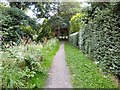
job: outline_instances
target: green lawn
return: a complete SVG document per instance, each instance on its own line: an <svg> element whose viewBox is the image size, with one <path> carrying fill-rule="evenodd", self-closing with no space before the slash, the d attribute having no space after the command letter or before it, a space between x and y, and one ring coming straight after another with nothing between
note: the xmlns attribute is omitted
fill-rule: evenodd
<svg viewBox="0 0 120 90"><path fill-rule="evenodd" d="M71 76L73 87L78 88L117 88L117 86L112 80L110 75L107 75L107 76L102 73L95 63L91 60L85 55L81 52L80 51L80 50L73 46L69 43L65 43L65 44L66 60L71 73Z"/></svg>

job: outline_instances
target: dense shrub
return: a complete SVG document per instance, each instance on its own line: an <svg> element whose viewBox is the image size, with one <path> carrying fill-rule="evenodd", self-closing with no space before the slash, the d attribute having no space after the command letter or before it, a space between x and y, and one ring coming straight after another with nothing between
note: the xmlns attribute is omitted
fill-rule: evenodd
<svg viewBox="0 0 120 90"><path fill-rule="evenodd" d="M39 43L40 44L31 44L24 46L25 45L15 46L11 48L8 48L7 51L3 52L1 52L2 54L0 61L2 61L2 66L1 66L0 67L0 74L2 69L2 73L0 77L2 77L2 82L0 82L1 85L2 83L2 88L32 88L37 87L36 83L33 84L30 82L32 78L36 77L37 73L38 74L42 75L47 76L47 70L45 66L43 66L43 62L46 61L45 57L47 57L52 50L54 50L58 42L58 40L56 39L52 39L47 42L48 43L43 44ZM47 62L49 62L48 60ZM1 64L0 62L0 66Z"/></svg>
<svg viewBox="0 0 120 90"><path fill-rule="evenodd" d="M119 39L120 41L119 23L119 15L112 12L112 10L108 10L107 9L99 11L99 13L95 16L94 20L89 21L89 22L84 28L82 36L83 40L81 47L81 49L92 56L97 62L105 72L111 72L116 75L119 76L120 76L120 61L119 63L120 57L119 58L120 52L120 44ZM81 33L81 30L80 31Z"/></svg>
<svg viewBox="0 0 120 90"><path fill-rule="evenodd" d="M118 5L120 4L119 2L117 3L105 4L108 5L106 8L102 9L98 7L97 8L91 16L87 17L88 19L87 23L86 24L83 28L80 29L79 34L79 46L82 51L87 54L91 55L91 56L95 61L103 70L105 73L108 72L113 74L119 77L120 77L120 11ZM101 5L102 7L102 4Z"/></svg>
<svg viewBox="0 0 120 90"><path fill-rule="evenodd" d="M113 8L112 10L110 9L108 9L103 10L99 11L99 12L95 17L93 20L89 21L89 22L85 27L85 29L83 35L83 45L81 45L87 48L88 49L81 48L87 53L91 54L92 57L96 60L97 60L97 64L98 62L99 64L105 72L110 72L114 74L115 75L120 76L120 61L119 63L120 57L120 35L119 28L120 30L119 23L120 25L119 19L120 19L119 15L113 12Z"/></svg>
<svg viewBox="0 0 120 90"><path fill-rule="evenodd" d="M40 44L39 46L37 45L38 46L33 45L25 46L21 45L19 46L15 46L12 48L7 49L7 51L5 52L3 52L2 58L1 58L3 62L2 79L2 87L9 88L14 88L27 87L26 85L29 79L35 76L36 73L41 72L45 72L45 68L42 68L40 64L42 60L42 54Z"/></svg>
<svg viewBox="0 0 120 90"><path fill-rule="evenodd" d="M25 14L24 12L17 8L13 8L3 5L5 4L0 4L0 12L1 10L0 19L0 27L1 31L0 33L2 33L1 37L0 37L2 42L1 42L3 47L5 47L7 45L13 45L15 43L19 44L21 40L23 37L30 38L32 39L33 37L33 33L34 35L33 31L35 31L37 27L36 28L36 24L35 21Z"/></svg>

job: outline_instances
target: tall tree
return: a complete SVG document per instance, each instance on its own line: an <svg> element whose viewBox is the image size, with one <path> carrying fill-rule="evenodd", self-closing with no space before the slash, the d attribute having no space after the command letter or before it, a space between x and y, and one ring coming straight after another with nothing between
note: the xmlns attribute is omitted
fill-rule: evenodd
<svg viewBox="0 0 120 90"><path fill-rule="evenodd" d="M37 17L38 18L48 18L52 15L50 13L54 14L57 13L57 9L56 2L24 2L24 0L20 2L9 2L9 5L12 7L16 7L22 10L24 10L28 8L31 9L32 6L34 6L34 8L32 8L32 10L35 14Z"/></svg>
<svg viewBox="0 0 120 90"><path fill-rule="evenodd" d="M65 19L67 21L69 21L73 15L77 14L75 13L80 13L81 12L80 3L81 2L77 2L73 1L75 2L61 2L59 8L59 15Z"/></svg>
<svg viewBox="0 0 120 90"><path fill-rule="evenodd" d="M70 23L69 22L73 15L77 14L75 13L80 13L81 11L80 5L81 3L80 2L76 2L76 0L72 2L61 2L59 5L59 10L58 11L60 12L58 12L60 16L64 19L66 24L67 24L67 32L69 32L70 27Z"/></svg>
<svg viewBox="0 0 120 90"><path fill-rule="evenodd" d="M25 10L26 8L30 8L30 5L37 4L37 2L26 2L20 1L22 2L9 2L9 5L12 7L16 7L22 10Z"/></svg>

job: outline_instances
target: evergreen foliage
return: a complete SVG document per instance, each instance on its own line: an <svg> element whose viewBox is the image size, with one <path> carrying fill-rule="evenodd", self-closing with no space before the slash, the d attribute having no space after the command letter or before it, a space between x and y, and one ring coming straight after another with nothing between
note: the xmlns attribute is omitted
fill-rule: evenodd
<svg viewBox="0 0 120 90"><path fill-rule="evenodd" d="M103 70L105 73L108 72L113 74L119 78L120 76L120 11L118 6L120 3L120 2L116 3L102 3L101 5L97 6L98 3L92 3L91 6L92 10L87 10L89 11L85 18L86 19L85 23L87 24L82 27L81 28L79 32L79 46L81 50L85 53L90 55L98 64ZM71 42L77 41L76 40L78 38L74 39L68 38L71 40L69 41L74 40L74 41ZM72 35L70 36L74 37L74 35Z"/></svg>

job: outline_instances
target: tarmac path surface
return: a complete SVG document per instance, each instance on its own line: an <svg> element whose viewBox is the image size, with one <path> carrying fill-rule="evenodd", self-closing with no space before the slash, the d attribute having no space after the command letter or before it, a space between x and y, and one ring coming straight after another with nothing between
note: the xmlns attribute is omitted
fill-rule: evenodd
<svg viewBox="0 0 120 90"><path fill-rule="evenodd" d="M62 42L58 51L54 57L54 58L51 69L50 69L48 78L46 84L45 88L72 88L71 82L70 79L70 75L65 59L65 55L64 46L64 42Z"/></svg>

